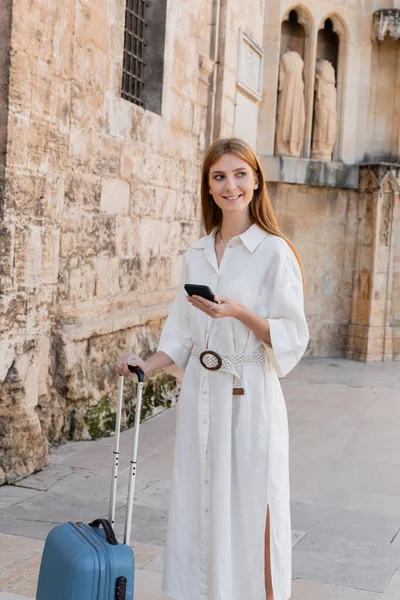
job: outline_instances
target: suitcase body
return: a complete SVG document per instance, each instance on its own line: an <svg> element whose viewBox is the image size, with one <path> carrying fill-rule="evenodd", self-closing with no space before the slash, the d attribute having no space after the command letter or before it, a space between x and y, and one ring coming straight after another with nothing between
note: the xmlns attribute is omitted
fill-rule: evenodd
<svg viewBox="0 0 400 600"><path fill-rule="evenodd" d="M55 527L47 537L43 554L37 592L37 600L133 600L134 580L134 556L131 548L124 544L112 545L108 543L103 528L94 527L81 523L65 523Z"/></svg>
<svg viewBox="0 0 400 600"><path fill-rule="evenodd" d="M113 454L114 458L111 485L109 519L98 519L89 524L78 522L61 524L53 528L47 536L41 562L37 591L36 600L134 600L134 590L135 564L133 551L130 545L130 539L136 468L141 405L144 373L136 367L129 368L138 375L139 379L136 412L134 436L125 523L124 544L118 543L114 535L115 505L118 471L120 430L123 394L123 377L120 378L117 412L115 444Z"/></svg>

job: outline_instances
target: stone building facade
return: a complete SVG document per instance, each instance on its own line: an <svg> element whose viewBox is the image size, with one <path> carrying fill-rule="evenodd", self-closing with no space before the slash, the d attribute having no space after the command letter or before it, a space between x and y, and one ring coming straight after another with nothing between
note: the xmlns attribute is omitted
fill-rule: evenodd
<svg viewBox="0 0 400 600"><path fill-rule="evenodd" d="M400 359L400 313L399 118L398 7L371 0L304 1L300 4L279 0L160 0L146 4L141 0L27 0L5 0L0 7L0 374L0 482L39 470L49 459L49 444L90 436L87 417L116 390L112 366L118 355L130 347L143 354L155 348L159 331L179 281L182 253L190 242L200 236L199 173L205 148L214 138L234 134L246 138L260 153L282 229L291 237L302 255L306 276L306 307L311 331L310 356L346 356L363 360ZM303 61L304 127L300 156L279 156L275 150L280 60L287 51L297 52ZM336 132L328 160L315 160L315 76L318 59L333 64ZM133 49L132 38L144 38L147 44ZM153 389L164 390L170 383L160 382ZM132 71L140 82L132 87ZM136 59L143 50L143 68Z"/></svg>

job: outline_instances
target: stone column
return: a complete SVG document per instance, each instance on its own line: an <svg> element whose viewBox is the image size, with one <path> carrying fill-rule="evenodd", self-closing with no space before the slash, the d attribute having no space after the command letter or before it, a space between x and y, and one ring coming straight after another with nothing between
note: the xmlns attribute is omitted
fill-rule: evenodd
<svg viewBox="0 0 400 600"><path fill-rule="evenodd" d="M400 311L395 303L400 288L399 215L400 165L379 164L363 166L360 172L360 194L358 208L358 229L357 250L353 281L353 299L351 321L347 330L347 340L346 357L366 361L393 360L400 356Z"/></svg>

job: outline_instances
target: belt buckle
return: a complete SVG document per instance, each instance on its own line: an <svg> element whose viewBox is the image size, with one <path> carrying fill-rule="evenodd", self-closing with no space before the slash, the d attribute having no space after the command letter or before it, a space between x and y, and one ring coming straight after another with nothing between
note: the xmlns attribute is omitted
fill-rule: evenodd
<svg viewBox="0 0 400 600"><path fill-rule="evenodd" d="M216 371L222 368L222 359L220 355L214 351L210 350L206 350L202 352L201 353L199 359L200 362L203 367L208 370L212 371ZM217 365L214 367L207 366L203 360L203 358L207 355L209 355L214 357L217 361Z"/></svg>

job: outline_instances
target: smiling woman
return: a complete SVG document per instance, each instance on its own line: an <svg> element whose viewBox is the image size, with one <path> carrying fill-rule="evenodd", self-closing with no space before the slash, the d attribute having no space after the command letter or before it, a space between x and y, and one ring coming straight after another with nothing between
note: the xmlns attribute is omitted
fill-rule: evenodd
<svg viewBox="0 0 400 600"><path fill-rule="evenodd" d="M292 245L281 235L268 196L260 164L254 152L241 139L215 141L205 157L202 178L202 198L203 220L207 235L190 246L184 255L181 285L163 330L157 354L144 361L131 352L122 356L115 367L120 374L129 375L128 364L140 366L146 373L176 365L185 371L178 405L175 448L163 589L166 595L174 600L288 600L291 593L291 536L289 498L288 431L286 408L278 378L287 374L301 358L308 341L308 330L304 315L302 273ZM215 295L213 300L185 294L185 284L208 286Z"/></svg>

